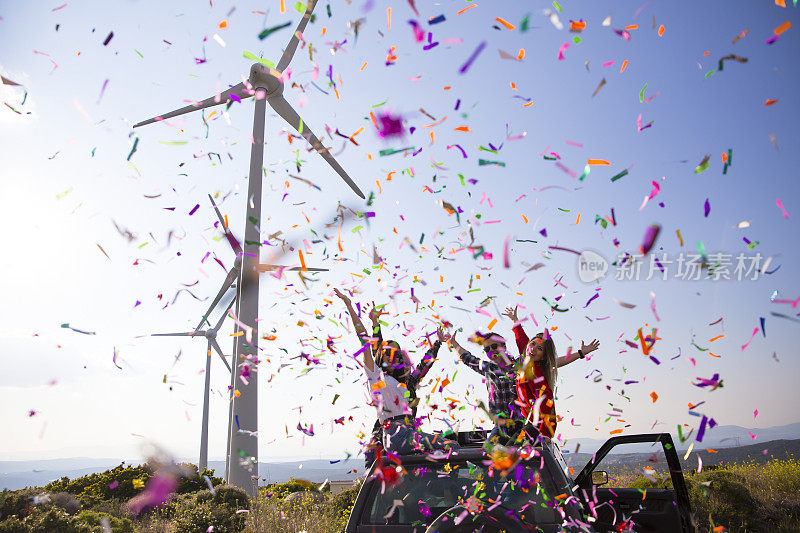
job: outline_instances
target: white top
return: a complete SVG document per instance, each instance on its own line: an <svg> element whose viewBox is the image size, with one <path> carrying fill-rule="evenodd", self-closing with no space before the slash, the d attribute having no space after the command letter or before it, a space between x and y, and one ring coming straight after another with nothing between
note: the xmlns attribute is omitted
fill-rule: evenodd
<svg viewBox="0 0 800 533"><path fill-rule="evenodd" d="M395 416L412 414L408 401L405 395L407 390L405 384L401 384L393 377L386 374L375 364L372 371L365 366L364 368L368 379L368 386L373 398L373 402L377 410L378 419L382 422Z"/></svg>

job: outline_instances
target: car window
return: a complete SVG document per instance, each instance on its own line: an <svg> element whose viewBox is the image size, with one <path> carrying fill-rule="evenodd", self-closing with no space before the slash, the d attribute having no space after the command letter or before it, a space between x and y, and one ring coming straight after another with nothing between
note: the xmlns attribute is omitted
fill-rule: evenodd
<svg viewBox="0 0 800 533"><path fill-rule="evenodd" d="M495 504L515 513L519 519L533 523L561 523L560 514L557 510L554 497L558 494L550 481L551 476L540 475L536 467L520 465L505 478L495 471L489 476L488 467L471 463L451 463L444 466L419 465L407 468L407 473L396 485L383 487L377 482L371 506L369 502L362 523L375 525L380 524L419 525L431 523L439 514L460 503L470 502L473 508L487 508Z"/></svg>
<svg viewBox="0 0 800 533"><path fill-rule="evenodd" d="M608 483L602 486L606 488L671 488L672 484L669 469L661 443L655 443L649 451L644 451L640 443L633 444L619 444L596 465L594 472L605 471L608 475Z"/></svg>

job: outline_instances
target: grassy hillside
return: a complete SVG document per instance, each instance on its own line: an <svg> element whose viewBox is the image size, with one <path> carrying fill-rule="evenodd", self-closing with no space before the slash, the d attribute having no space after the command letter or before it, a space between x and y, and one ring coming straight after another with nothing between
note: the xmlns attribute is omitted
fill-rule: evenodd
<svg viewBox="0 0 800 533"><path fill-rule="evenodd" d="M128 514L127 502L141 493L152 474L146 465L136 467L121 465L105 472L72 480L65 478L44 487L2 492L0 496L0 533L29 533L43 531L56 531L68 533L98 533L109 530L113 533L184 533L205 531L213 524L215 532L245 531L251 533L306 531L310 533L342 532L359 487L334 495L312 482L297 480L261 487L257 500L251 500L238 488L227 486L209 470L201 474L192 466L170 500L159 508L146 510L135 516ZM800 463L795 455L777 458L762 454L762 444L755 454L746 450L735 453L751 454L752 460L743 462L717 463L716 468L686 473L686 478L698 531L753 531L757 532L800 531ZM630 486L642 489L644 498L648 488L671 486L668 476L660 477L658 470L649 471L649 480L633 463L621 464L613 474L613 486ZM771 449L780 455L783 449L777 444Z"/></svg>

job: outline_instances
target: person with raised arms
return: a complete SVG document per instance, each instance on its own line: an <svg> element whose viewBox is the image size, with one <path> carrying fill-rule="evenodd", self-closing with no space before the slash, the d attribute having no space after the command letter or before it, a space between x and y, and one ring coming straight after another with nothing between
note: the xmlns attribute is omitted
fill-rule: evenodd
<svg viewBox="0 0 800 533"><path fill-rule="evenodd" d="M458 451L459 445L454 441L445 439L440 435L426 433L418 430L415 415L415 406L411 406L416 397L415 390L418 383L431 366L445 335L441 328L437 331L438 339L427 353L418 367L413 370L407 356L403 357L398 345L381 342L383 346L377 345L374 338L368 337L366 329L348 297L336 288L334 293L344 302L362 346L364 368L379 420L382 427L382 444L386 450L399 454L440 450ZM370 313L373 324L377 323L378 311L373 307Z"/></svg>

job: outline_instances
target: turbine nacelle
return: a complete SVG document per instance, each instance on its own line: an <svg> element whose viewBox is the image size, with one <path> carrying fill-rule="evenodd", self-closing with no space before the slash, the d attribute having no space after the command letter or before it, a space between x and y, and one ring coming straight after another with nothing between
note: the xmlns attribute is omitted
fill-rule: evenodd
<svg viewBox="0 0 800 533"><path fill-rule="evenodd" d="M284 85L282 73L274 69L260 63L256 63L251 66L248 81L255 93L256 98L260 100L259 89L264 89L266 92L265 97L270 98L274 96L278 96L283 94Z"/></svg>

